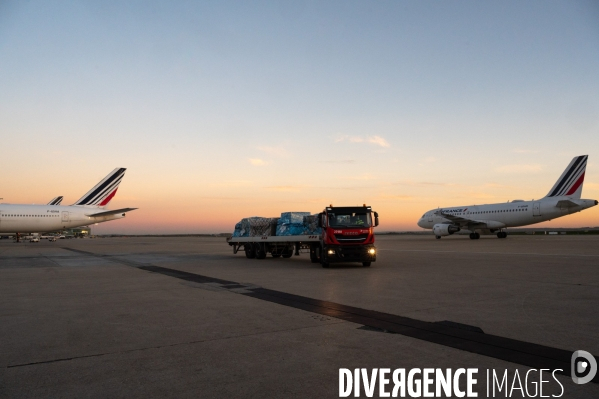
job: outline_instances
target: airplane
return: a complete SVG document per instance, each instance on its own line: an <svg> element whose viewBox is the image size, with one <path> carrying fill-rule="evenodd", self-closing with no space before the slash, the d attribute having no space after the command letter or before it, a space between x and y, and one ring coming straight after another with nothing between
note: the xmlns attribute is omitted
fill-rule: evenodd
<svg viewBox="0 0 599 399"><path fill-rule="evenodd" d="M581 155L573 158L568 166L545 197L533 201L515 200L505 203L478 205L462 206L429 210L421 217L417 223L420 228L432 229L437 239L451 235L463 229L470 231L470 239L480 239L480 233L496 233L498 238L507 238L506 228L530 225L568 215L598 205L598 201L590 199L580 199L583 185L588 155Z"/></svg>
<svg viewBox="0 0 599 399"><path fill-rule="evenodd" d="M47 205L60 205L63 199L63 196L56 196L58 197L54 197ZM11 235L7 234L0 234L0 239L3 239L4 237L8 237ZM40 238L48 238L51 236L43 236ZM33 233L34 235L37 233Z"/></svg>
<svg viewBox="0 0 599 399"><path fill-rule="evenodd" d="M63 199L63 196L56 196L58 197L54 197L51 201L46 204L48 205L60 205Z"/></svg>
<svg viewBox="0 0 599 399"><path fill-rule="evenodd" d="M105 210L106 206L115 195L126 170L125 168L116 168L71 206L54 205L0 204L0 233L7 233L16 234L18 242L21 233L32 233L53 231L77 227L119 219L125 217L126 213L138 208L125 208L113 210Z"/></svg>
<svg viewBox="0 0 599 399"><path fill-rule="evenodd" d="M63 199L63 196L59 196L54 198L46 205L60 205Z"/></svg>

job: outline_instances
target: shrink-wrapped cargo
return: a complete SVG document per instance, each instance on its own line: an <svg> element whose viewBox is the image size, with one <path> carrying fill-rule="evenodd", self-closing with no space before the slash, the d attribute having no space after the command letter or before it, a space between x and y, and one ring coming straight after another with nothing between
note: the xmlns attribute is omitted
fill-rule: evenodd
<svg viewBox="0 0 599 399"><path fill-rule="evenodd" d="M304 216L309 216L311 212L282 212L279 220L279 224L303 224L304 219L303 221Z"/></svg>
<svg viewBox="0 0 599 399"><path fill-rule="evenodd" d="M242 223L240 222L238 222L235 226L235 228L233 233L233 237L241 237L243 236L241 232L242 227Z"/></svg>
<svg viewBox="0 0 599 399"><path fill-rule="evenodd" d="M303 224L305 228L304 233L304 234L308 235L319 234L323 231L322 230L318 225L318 220L320 216L319 214L305 216L303 216Z"/></svg>
<svg viewBox="0 0 599 399"><path fill-rule="evenodd" d="M242 220L242 224L245 220L245 227L249 232L249 236L253 237L258 236L266 235L270 230L270 218L258 217L247 218Z"/></svg>
<svg viewBox="0 0 599 399"><path fill-rule="evenodd" d="M277 222L278 218L252 217L242 219L239 223L236 224L234 234L233 232L233 237L243 237L266 236L275 235Z"/></svg>
<svg viewBox="0 0 599 399"><path fill-rule="evenodd" d="M308 216L311 214L308 212L282 212L277 224L276 231L276 236L283 236L304 235L305 227L303 221L304 216Z"/></svg>
<svg viewBox="0 0 599 399"><path fill-rule="evenodd" d="M318 227L318 219L319 215L312 215L308 212L282 212L277 225L276 232L276 236L310 235L315 234L320 234L322 229Z"/></svg>
<svg viewBox="0 0 599 399"><path fill-rule="evenodd" d="M252 217L242 219L235 227L233 237L277 236L309 235L320 234L322 229L318 227L318 222L319 214L312 215L308 212L283 212L280 218Z"/></svg>
<svg viewBox="0 0 599 399"><path fill-rule="evenodd" d="M287 236L300 235L304 235L305 227L302 223L286 223L282 224L278 224L276 230L276 236Z"/></svg>

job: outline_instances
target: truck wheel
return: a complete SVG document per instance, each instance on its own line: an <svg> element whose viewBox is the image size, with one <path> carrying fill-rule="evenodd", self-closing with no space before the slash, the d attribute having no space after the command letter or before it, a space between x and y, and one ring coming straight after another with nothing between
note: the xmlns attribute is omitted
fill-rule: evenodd
<svg viewBox="0 0 599 399"><path fill-rule="evenodd" d="M258 243L257 245L256 243L255 249L256 259L265 259L266 257L266 250L264 244Z"/></svg>
<svg viewBox="0 0 599 399"><path fill-rule="evenodd" d="M363 267L369 267L371 266L371 262L364 262L362 263Z"/></svg>
<svg viewBox="0 0 599 399"><path fill-rule="evenodd" d="M244 247L245 254L247 258L251 259L256 257L256 254L253 245L249 244L245 244Z"/></svg>
<svg viewBox="0 0 599 399"><path fill-rule="evenodd" d="M273 258L279 258L281 255L282 254L272 253L271 254Z"/></svg>
<svg viewBox="0 0 599 399"><path fill-rule="evenodd" d="M330 264L327 262L321 261L321 264L323 268L329 268Z"/></svg>

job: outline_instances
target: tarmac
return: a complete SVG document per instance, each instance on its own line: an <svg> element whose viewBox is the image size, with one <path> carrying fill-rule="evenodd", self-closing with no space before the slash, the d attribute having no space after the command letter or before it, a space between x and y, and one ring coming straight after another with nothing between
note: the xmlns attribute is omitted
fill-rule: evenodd
<svg viewBox="0 0 599 399"><path fill-rule="evenodd" d="M576 349L599 355L599 235L511 236L504 240L489 235L473 241L462 235L435 240L433 235L393 235L377 237L378 259L368 269L358 264L334 264L328 270L310 262L306 253L288 258L247 259L242 252L235 254L222 237L150 237L77 239L35 243L0 240L0 398L85 397L170 397L339 398L339 368L406 368L478 368L478 397L488 397L486 371L508 372L508 385L531 369L567 369L552 376L551 372L543 373L543 394L571 398L599 397L598 377L584 385L575 384L570 376L569 358ZM518 389L510 396L524 397Z"/></svg>

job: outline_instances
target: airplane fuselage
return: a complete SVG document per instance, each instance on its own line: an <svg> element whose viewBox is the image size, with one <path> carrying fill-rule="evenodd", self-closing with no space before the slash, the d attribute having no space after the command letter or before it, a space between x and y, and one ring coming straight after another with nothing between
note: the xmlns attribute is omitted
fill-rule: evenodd
<svg viewBox="0 0 599 399"><path fill-rule="evenodd" d="M124 217L125 213L123 213L101 216L87 216L102 210L98 207L80 206L33 205L17 204L0 204L0 233L23 233L48 232L77 227L119 219Z"/></svg>
<svg viewBox="0 0 599 399"><path fill-rule="evenodd" d="M462 226L468 230L487 229L493 231L508 227L516 227L534 224L575 213L591 207L597 205L598 201L589 199L573 199L569 197L552 197L531 201L517 201L502 203L479 205L474 205L435 209L427 211L418 222L419 227L430 229L437 224L456 224L455 222L438 214L440 210L446 214L479 222L470 225L466 222Z"/></svg>

